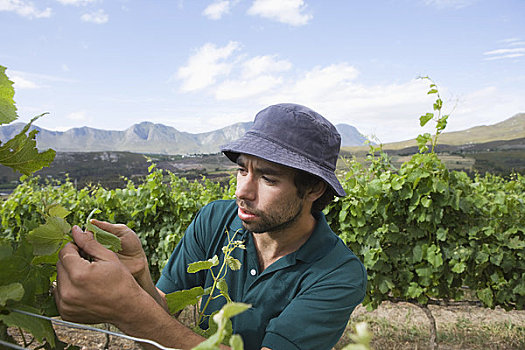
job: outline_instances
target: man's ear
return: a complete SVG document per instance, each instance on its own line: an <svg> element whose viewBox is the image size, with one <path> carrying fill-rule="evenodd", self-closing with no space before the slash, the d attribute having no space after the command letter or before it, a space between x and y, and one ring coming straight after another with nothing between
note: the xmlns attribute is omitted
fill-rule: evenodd
<svg viewBox="0 0 525 350"><path fill-rule="evenodd" d="M323 181L319 181L311 187L306 194L307 197L309 201L313 202L322 196L327 189L327 184Z"/></svg>

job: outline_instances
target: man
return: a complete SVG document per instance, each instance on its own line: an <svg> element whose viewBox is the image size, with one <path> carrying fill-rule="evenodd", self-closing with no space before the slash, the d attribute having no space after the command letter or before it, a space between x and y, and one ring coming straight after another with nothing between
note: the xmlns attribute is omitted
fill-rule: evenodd
<svg viewBox="0 0 525 350"><path fill-rule="evenodd" d="M252 304L252 308L232 318L234 333L242 335L246 349L331 349L340 337L354 308L363 300L366 289L366 271L357 258L329 228L321 210L335 195L344 197L345 193L334 173L340 146L340 137L332 124L311 109L296 104L280 104L269 107L258 113L253 126L244 137L222 148L227 157L238 164L236 200L213 202L201 210L174 251L156 286L152 283L147 266L147 261L137 236L126 226L94 221L98 226L121 237L123 250L116 255L93 241L91 233L83 233L77 226L73 230L74 243L61 250L57 271L58 288L55 294L58 308L63 318L84 322L111 322L127 334L154 340L164 345L185 349L198 345L203 339L166 313L165 294L198 286L208 287L213 280L207 271L189 275L186 271L188 264L221 255L229 234L236 232L245 243L246 249L236 249L233 254L242 264L241 270L229 272L226 277L230 296L234 301ZM209 302L207 313L218 310L224 302L222 297ZM80 255L91 255L93 262L83 259Z"/></svg>

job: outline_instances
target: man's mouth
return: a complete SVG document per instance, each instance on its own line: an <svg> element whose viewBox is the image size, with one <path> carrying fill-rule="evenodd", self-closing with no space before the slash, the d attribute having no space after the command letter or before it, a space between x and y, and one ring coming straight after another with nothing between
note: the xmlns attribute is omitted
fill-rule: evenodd
<svg viewBox="0 0 525 350"><path fill-rule="evenodd" d="M256 214L251 211L240 206L238 206L238 215L241 220L246 221L255 220L253 219L257 218L257 214Z"/></svg>

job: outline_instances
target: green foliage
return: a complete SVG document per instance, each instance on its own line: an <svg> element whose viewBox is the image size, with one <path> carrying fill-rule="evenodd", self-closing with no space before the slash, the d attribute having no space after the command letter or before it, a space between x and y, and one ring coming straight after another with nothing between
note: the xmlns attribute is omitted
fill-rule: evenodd
<svg viewBox="0 0 525 350"><path fill-rule="evenodd" d="M471 179L463 172L450 172L433 151L438 137L445 127L448 116L440 116L443 103L433 82L428 93L438 95L434 106L437 116L427 113L420 118L420 124L424 125L433 118L436 122L434 138L429 134L419 135L420 151L396 170L380 148L371 148L368 168L350 159L342 185L349 196L338 199L325 210L330 225L362 260L368 272L368 292L364 302L369 308L375 308L384 300L403 300L426 305L432 299L463 300L466 287L475 293L484 306L523 309L525 305L525 205L524 178L518 174L508 181L493 175ZM431 142L430 150L426 142Z"/></svg>
<svg viewBox="0 0 525 350"><path fill-rule="evenodd" d="M4 143L0 143L0 163L24 174L28 175L50 164L53 160L55 156L55 151L50 149L43 152L37 151L35 138L38 131L34 130L26 134L33 122L44 114L43 114L32 119L23 129L20 133L10 140ZM16 108L14 100L14 93L13 84L8 78L5 73L6 68L0 65L0 124L9 123L17 119Z"/></svg>
<svg viewBox="0 0 525 350"><path fill-rule="evenodd" d="M13 82L9 80L9 79L5 73L6 67L0 65L0 125L3 124L9 123L17 119L16 108L15 103L13 98L14 96Z"/></svg>
<svg viewBox="0 0 525 350"><path fill-rule="evenodd" d="M367 322L360 322L356 324L354 333L350 335L352 343L344 347L342 350L370 350L371 348L370 344L372 339L372 336L368 330Z"/></svg>
<svg viewBox="0 0 525 350"><path fill-rule="evenodd" d="M228 294L228 286L225 279L228 269L233 270L239 270L241 263L230 255L236 248L245 249L244 242L236 239L237 231L231 237L227 229L228 243L222 249L224 256L223 261L215 275L213 268L219 266L220 260L217 255L205 261L200 261L189 264L187 271L189 273L195 273L204 270L209 270L213 280L213 284L208 288L196 287L189 290L183 290L165 295L169 311L175 313L190 305L198 305L202 297L206 296L205 304L200 310L198 319L195 325L196 332L206 316L214 322L209 324L210 328L203 333L209 338L194 349L209 350L218 349L220 344L228 339L230 345L235 349L243 349L242 339L237 335L232 336L232 328L230 318L250 307L251 305L233 302ZM209 315L206 314L206 310L211 300L216 299L224 296L226 303L219 311Z"/></svg>
<svg viewBox="0 0 525 350"><path fill-rule="evenodd" d="M59 248L70 240L70 226L67 221L72 223L85 222L86 228L93 231L97 239L114 246L113 250L119 249L120 240L109 233L105 234L93 229L89 221L92 214L97 213L98 218L116 222L125 222L137 232L149 257L150 267L155 279L187 227L200 208L212 200L226 197L230 190L205 179L201 182L190 182L165 173L151 166L149 174L143 183L137 185L130 181L124 189L108 190L101 187L86 187L78 191L70 181L61 184L53 181L41 186L37 178L27 177L24 181L0 207L0 216L2 226L0 252L0 282L3 304L0 309L9 312L0 323L8 324L29 318L9 311L15 308L22 309L27 306L32 312L53 316L58 315L50 291L52 282L55 278ZM36 336L42 334L42 329L53 329L43 326L48 321L20 322L20 326ZM59 344L53 331L40 338ZM23 289L23 296L19 301L16 293L20 293L20 285ZM217 288L221 291L225 289L221 283ZM0 339L8 339L7 334L3 334ZM227 258L228 263L236 263Z"/></svg>
<svg viewBox="0 0 525 350"><path fill-rule="evenodd" d="M430 81L429 90L427 93L429 95L436 95L436 99L433 105L434 112L429 112L423 115L419 118L420 122L420 126L425 126L430 120L434 120L436 124L435 128L436 132L433 138L429 133L427 133L420 135L416 138L418 145L419 150L421 153L425 153L429 150L427 145L430 141L431 147L430 151L434 153L435 146L437 145L438 137L446 127L449 115L442 115L443 101L438 90L438 88L434 81L427 76L423 77L420 77L420 79L424 79Z"/></svg>

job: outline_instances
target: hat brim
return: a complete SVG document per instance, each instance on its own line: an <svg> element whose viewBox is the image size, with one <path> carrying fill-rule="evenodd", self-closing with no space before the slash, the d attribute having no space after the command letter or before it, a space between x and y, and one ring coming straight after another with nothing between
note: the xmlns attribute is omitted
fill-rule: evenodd
<svg viewBox="0 0 525 350"><path fill-rule="evenodd" d="M284 146L275 143L275 141L270 141L253 133L249 132L239 139L221 147L221 151L231 160L235 163L239 154L248 154L275 163L304 171L319 177L325 181L333 190L336 195L340 197L347 196L345 192L332 169L328 169L297 153L290 150Z"/></svg>

